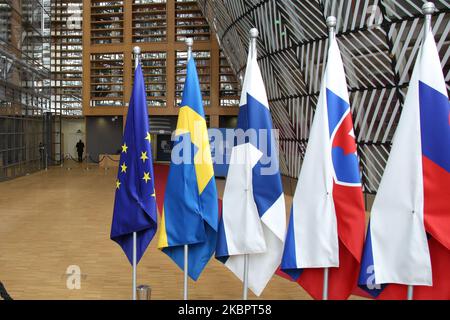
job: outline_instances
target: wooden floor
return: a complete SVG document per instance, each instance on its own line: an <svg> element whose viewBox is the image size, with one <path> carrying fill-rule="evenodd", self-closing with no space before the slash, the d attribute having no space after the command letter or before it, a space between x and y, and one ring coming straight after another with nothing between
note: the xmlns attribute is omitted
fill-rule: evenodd
<svg viewBox="0 0 450 320"><path fill-rule="evenodd" d="M72 170L57 167L49 170L6 182L0 183L0 279L13 299L129 299L131 294L131 268L120 247L109 239L115 188L116 169L107 171L94 166L88 171L76 164L72 164ZM152 299L182 299L183 274L167 256L157 250L153 241L138 267L138 284L149 284L152 288ZM220 263L212 259L197 283L190 282L190 299L237 299L241 297L242 286L240 281ZM298 285L274 275L260 299L311 299ZM71 264L81 267L81 290L68 290L66 284L67 279L66 270ZM222 194L224 181L218 180L218 189ZM287 195L287 208L291 206L291 197ZM287 192L294 186L287 185ZM250 292L250 298L257 298Z"/></svg>

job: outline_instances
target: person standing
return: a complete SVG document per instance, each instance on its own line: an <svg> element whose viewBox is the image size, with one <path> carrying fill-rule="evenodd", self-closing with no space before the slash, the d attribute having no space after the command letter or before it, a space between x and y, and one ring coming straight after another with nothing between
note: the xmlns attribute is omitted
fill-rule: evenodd
<svg viewBox="0 0 450 320"><path fill-rule="evenodd" d="M77 142L76 147L78 155L78 161L81 163L83 159L83 154L85 145L84 144L82 140L80 139L78 143Z"/></svg>
<svg viewBox="0 0 450 320"><path fill-rule="evenodd" d="M39 148L40 162L40 166L45 166L45 147L41 141L39 144L38 150Z"/></svg>

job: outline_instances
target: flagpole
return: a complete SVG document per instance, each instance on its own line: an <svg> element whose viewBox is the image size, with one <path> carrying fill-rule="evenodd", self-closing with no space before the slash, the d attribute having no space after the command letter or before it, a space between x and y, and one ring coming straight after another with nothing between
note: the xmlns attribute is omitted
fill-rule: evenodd
<svg viewBox="0 0 450 320"><path fill-rule="evenodd" d="M326 23L328 27L329 31L329 47L331 46L331 42L335 37L335 29L337 21L336 17L332 16L330 16L326 19ZM328 295L329 291L329 268L324 268L323 279L323 300L327 300L329 299Z"/></svg>
<svg viewBox="0 0 450 320"><path fill-rule="evenodd" d="M244 256L243 289L243 300L248 300L248 286L249 266L249 258L250 258L249 254L245 254ZM250 57L253 58L257 55L256 44L257 46L257 39L259 35L259 33L258 29L254 28L253 27L250 31L250 44L249 49L250 53ZM249 179L247 179L248 183Z"/></svg>
<svg viewBox="0 0 450 320"><path fill-rule="evenodd" d="M188 261L189 247L188 245L184 245L184 300L188 300ZM188 48L187 53L187 62L188 64L192 56L192 52L193 44L194 43L193 38L186 38L185 42Z"/></svg>
<svg viewBox="0 0 450 320"><path fill-rule="evenodd" d="M435 11L436 9L434 3L430 2L426 2L422 7L422 12L425 17L423 42L424 41L425 41L428 31L431 30L431 23L432 15ZM407 300L412 301L414 298L414 286L410 284L407 288Z"/></svg>
<svg viewBox="0 0 450 320"><path fill-rule="evenodd" d="M137 234L135 231L133 234L133 258L132 256L133 264L132 286L133 293L132 295L133 299L133 300L137 300L137 247ZM140 62L141 47L137 46L135 47L134 47L133 51L135 55L135 69L137 68Z"/></svg>

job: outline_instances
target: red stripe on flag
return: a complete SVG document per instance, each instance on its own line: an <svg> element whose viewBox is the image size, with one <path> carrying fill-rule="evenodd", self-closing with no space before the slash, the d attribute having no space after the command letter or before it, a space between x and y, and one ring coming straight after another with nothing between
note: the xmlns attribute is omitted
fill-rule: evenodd
<svg viewBox="0 0 450 320"><path fill-rule="evenodd" d="M353 256L355 260L359 263L361 259L364 243L366 224L366 219L363 195L361 187L351 187L334 184L333 191L333 197L337 220L338 234L340 239L347 249Z"/></svg>
<svg viewBox="0 0 450 320"><path fill-rule="evenodd" d="M328 298L334 300L343 300L348 298L356 287L359 273L361 256L363 248L365 231L365 215L364 202L361 187L353 187L343 186L335 184L333 191L333 197L337 218L339 242L339 268L329 268L329 287ZM297 282L315 299L321 300L323 296L323 283L324 269L318 268L316 269L304 269L298 281ZM278 272L279 275L285 277L282 272Z"/></svg>
<svg viewBox="0 0 450 320"><path fill-rule="evenodd" d="M164 204L164 197L169 171L169 165L154 164L154 168L155 188L158 210L159 214L162 215L163 206Z"/></svg>
<svg viewBox="0 0 450 320"><path fill-rule="evenodd" d="M164 199L165 191L169 173L169 165L161 164L155 164L154 167L155 189L157 201L158 211L161 216L164 204ZM219 208L219 219L221 218L222 212L222 201L218 198Z"/></svg>
<svg viewBox="0 0 450 320"><path fill-rule="evenodd" d="M450 250L444 247L440 242L433 238L429 239L429 245L433 276L433 287L417 287L414 291L414 299L425 300L431 299L436 300L450 300L450 279L449 275L450 269Z"/></svg>
<svg viewBox="0 0 450 320"><path fill-rule="evenodd" d="M422 156L424 184L424 218L426 231L429 233L445 247L450 251L450 173L426 157Z"/></svg>
<svg viewBox="0 0 450 320"><path fill-rule="evenodd" d="M450 251L443 246L440 242L433 238L428 241L430 251L433 279L433 287L421 286L415 286L413 296L414 300L450 300L450 279L449 275L450 267ZM405 300L407 296L407 286L403 285L391 284L387 286L378 299L383 300Z"/></svg>
<svg viewBox="0 0 450 320"><path fill-rule="evenodd" d="M340 268L329 268L329 285L328 298L331 300L346 300L352 293L352 292L357 285L357 281L359 270L359 263L343 244L340 240L339 243L339 258ZM314 299L321 300L323 296L323 285L324 269L305 269L299 279L298 282Z"/></svg>

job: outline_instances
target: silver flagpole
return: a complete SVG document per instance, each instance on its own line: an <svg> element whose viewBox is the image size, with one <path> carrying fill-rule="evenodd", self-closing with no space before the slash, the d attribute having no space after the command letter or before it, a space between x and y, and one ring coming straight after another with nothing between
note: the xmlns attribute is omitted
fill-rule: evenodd
<svg viewBox="0 0 450 320"><path fill-rule="evenodd" d="M137 234L135 231L133 234L133 275L132 284L133 296L132 294L133 300L137 300L137 248ZM135 47L134 47L133 51L135 55L135 69L137 68L140 62L141 47L137 46Z"/></svg>
<svg viewBox="0 0 450 320"><path fill-rule="evenodd" d="M184 300L188 300L188 262L189 246L185 244L184 249ZM192 56L193 41L194 42L192 38L186 38L185 42L188 48L187 55L187 61L188 63Z"/></svg>
<svg viewBox="0 0 450 320"><path fill-rule="evenodd" d="M411 301L413 300L414 290L414 286L410 285L407 288L407 300Z"/></svg>
<svg viewBox="0 0 450 320"><path fill-rule="evenodd" d="M244 257L244 270L243 289L243 300L248 300L248 282L249 264L249 254L245 254Z"/></svg>
<svg viewBox="0 0 450 320"><path fill-rule="evenodd" d="M333 16L329 16L326 21L329 31L329 47L331 46L331 42L335 37L335 33L336 21L337 23L336 17ZM323 300L328 300L329 284L329 268L324 268L323 283Z"/></svg>
<svg viewBox="0 0 450 320"><path fill-rule="evenodd" d="M244 264L243 285L243 300L248 300L248 286L249 264L249 258L250 258L249 254L245 254L244 257ZM256 47L257 45L257 39L259 35L259 33L258 29L254 28L253 27L250 31L250 44L249 49L250 53L250 57L253 58L257 55ZM249 181L249 179L246 180Z"/></svg>
<svg viewBox="0 0 450 320"><path fill-rule="evenodd" d="M133 296L133 300L137 300L136 294L137 282L137 234L135 231L133 234L133 277L132 284Z"/></svg>
<svg viewBox="0 0 450 320"><path fill-rule="evenodd" d="M430 2L426 2L422 7L422 11L425 17L423 42L424 41L425 41L428 31L431 30L431 23L432 15L435 11L436 9L434 3ZM409 285L407 289L407 300L413 301L414 297L414 287L413 285Z"/></svg>
<svg viewBox="0 0 450 320"><path fill-rule="evenodd" d="M323 281L323 300L328 300L328 296L329 278L329 268L324 268Z"/></svg>

